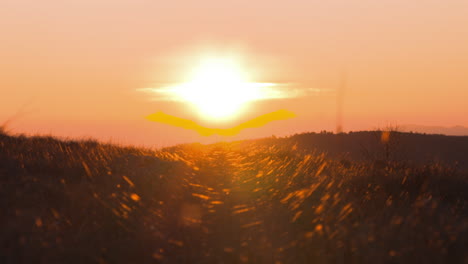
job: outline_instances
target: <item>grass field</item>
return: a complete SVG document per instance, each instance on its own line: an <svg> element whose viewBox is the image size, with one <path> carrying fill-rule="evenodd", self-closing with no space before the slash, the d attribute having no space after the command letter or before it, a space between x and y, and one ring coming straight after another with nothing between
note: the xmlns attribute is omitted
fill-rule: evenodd
<svg viewBox="0 0 468 264"><path fill-rule="evenodd" d="M0 263L468 263L468 173L459 165L450 165L450 160L426 162L403 158L431 144L431 136L413 135L426 143L402 150L383 136L371 145L361 144L363 157L337 149L337 144L348 144L353 135L328 135L331 152L324 151L326 139L307 140L321 135L299 135L283 139L274 138L207 145L189 144L158 150L141 149L100 143L93 141L62 141L49 137L29 137L0 134ZM436 144L464 146L467 138L443 137ZM468 157L463 147L455 150ZM374 141L370 134L364 137Z"/></svg>

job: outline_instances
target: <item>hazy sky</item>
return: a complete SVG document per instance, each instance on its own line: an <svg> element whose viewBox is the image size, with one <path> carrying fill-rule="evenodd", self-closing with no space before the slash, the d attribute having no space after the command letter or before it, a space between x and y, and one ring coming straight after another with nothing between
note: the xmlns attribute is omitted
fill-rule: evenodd
<svg viewBox="0 0 468 264"><path fill-rule="evenodd" d="M14 117L9 126L15 132L40 133L76 137L93 137L128 144L163 146L182 142L219 140L224 138L202 138L194 132L146 121L143 117L160 110L175 115L196 120L192 109L178 102L151 101L147 95L136 89L180 81L201 54L237 54L257 82L288 83L295 89L315 88L322 91L299 98L262 101L254 105L234 123L282 108L296 112L298 118L270 124L262 128L246 131L234 139L335 129L336 93L343 71L347 77L343 108L344 130L370 129L390 123L451 126L456 125L468 126L468 0L418 1L393 0L389 1L352 0L309 1L220 1L92 0L68 1L2 0L0 5L0 122Z"/></svg>

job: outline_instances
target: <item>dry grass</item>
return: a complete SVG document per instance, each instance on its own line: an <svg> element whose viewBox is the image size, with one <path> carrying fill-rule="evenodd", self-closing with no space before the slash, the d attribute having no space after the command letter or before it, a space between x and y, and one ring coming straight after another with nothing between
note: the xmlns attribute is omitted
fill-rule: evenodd
<svg viewBox="0 0 468 264"><path fill-rule="evenodd" d="M14 137L0 133L0 223L2 227L0 238L0 263L300 263L462 263L467 261L468 227L468 176L442 165L410 166L393 162L378 166L371 162L334 160L321 153L296 149L296 145L277 140L225 143L203 146L198 144L179 146L158 151L119 147L90 141L74 142L59 141L49 137Z"/></svg>

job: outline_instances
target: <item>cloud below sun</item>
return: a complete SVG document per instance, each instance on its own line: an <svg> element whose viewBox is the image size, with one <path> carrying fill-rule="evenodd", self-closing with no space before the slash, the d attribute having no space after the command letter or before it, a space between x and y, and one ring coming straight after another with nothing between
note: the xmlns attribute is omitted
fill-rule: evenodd
<svg viewBox="0 0 468 264"><path fill-rule="evenodd" d="M151 94L152 100L159 101L172 101L192 104L199 109L200 114L216 120L223 118L227 118L240 111L246 104L261 100L270 100L277 99L294 98L308 95L308 94L320 92L320 89L292 89L287 85L283 85L271 83L249 83L238 87L240 91L222 91L223 89L216 91L204 91L209 93L193 94L191 92L196 90L190 85L171 86L158 88L143 88L137 90ZM204 127L189 119L184 119L163 113L162 111L152 114L146 117L147 120L195 131L202 136L209 136L217 134L223 136L233 136L239 134L243 129L260 127L274 121L285 120L296 117L296 113L283 109L262 115L230 128L225 129ZM248 91L242 91L242 89L248 89Z"/></svg>

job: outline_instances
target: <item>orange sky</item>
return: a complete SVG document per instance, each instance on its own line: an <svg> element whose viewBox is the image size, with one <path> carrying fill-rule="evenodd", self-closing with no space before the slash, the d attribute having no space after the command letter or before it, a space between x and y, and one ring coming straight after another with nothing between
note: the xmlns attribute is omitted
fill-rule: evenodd
<svg viewBox="0 0 468 264"><path fill-rule="evenodd" d="M153 146L165 146L177 143L283 135L308 131L333 130L335 126L336 92L343 70L347 76L343 117L345 130L371 129L389 123L451 126L456 125L468 126L468 2L463 0L429 1L372 1L368 0L318 1L218 1L92 0L68 1L4 0L0 9L0 123L14 116L9 126L13 131L75 137L93 137L120 143ZM203 138L194 132L146 121L144 116L161 110L173 115L194 119L193 110L179 103L151 100L137 89L158 84L177 82L195 62L193 58L207 52L220 54L236 52L257 81L293 84L295 88L316 88L324 91L301 98L262 101L252 106L237 122L280 109L289 109L299 116L295 119L273 123L261 128L248 130L233 138Z"/></svg>

